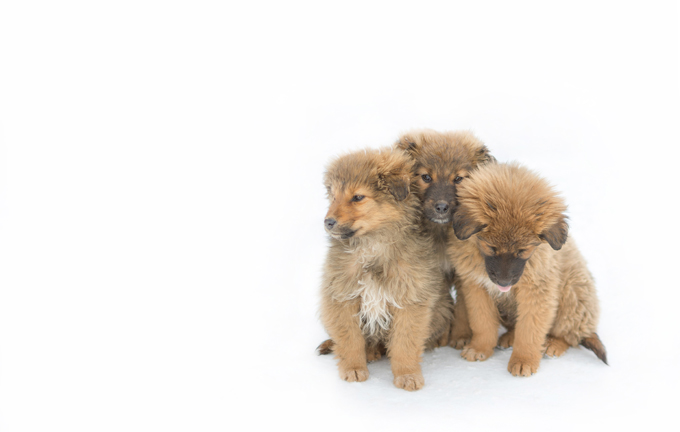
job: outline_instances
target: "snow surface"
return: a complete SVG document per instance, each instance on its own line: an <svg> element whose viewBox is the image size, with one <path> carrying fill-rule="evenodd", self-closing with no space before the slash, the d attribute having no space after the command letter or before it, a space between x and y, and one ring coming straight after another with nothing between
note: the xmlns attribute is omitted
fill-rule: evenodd
<svg viewBox="0 0 680 432"><path fill-rule="evenodd" d="M680 348L678 333L678 157L680 106L678 7L673 2L493 2L334 2L101 2L5 2L0 8L0 294L0 431L230 430L555 430L670 429L677 416ZM599 334L608 349L609 367L585 349L571 349L560 359L544 359L536 376L516 379L505 370L511 351L498 351L487 362L466 363L453 348L440 348L423 356L424 388L414 394L394 388L388 359L368 365L371 376L365 383L341 382L332 356L316 357L314 349L327 336L318 319L320 273L327 245L322 223L326 207L321 180L325 164L336 154L355 149L392 144L400 132L419 127L474 130L500 161L517 160L542 173L561 190L568 201L571 231L596 278L602 310Z"/></svg>

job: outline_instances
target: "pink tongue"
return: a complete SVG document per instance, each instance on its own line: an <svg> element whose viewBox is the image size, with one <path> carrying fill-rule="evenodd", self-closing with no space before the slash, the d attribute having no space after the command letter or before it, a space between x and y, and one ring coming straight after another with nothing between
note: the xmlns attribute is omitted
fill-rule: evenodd
<svg viewBox="0 0 680 432"><path fill-rule="evenodd" d="M497 285L498 289L502 292L509 292L512 287L513 286L508 286L504 287L499 285Z"/></svg>

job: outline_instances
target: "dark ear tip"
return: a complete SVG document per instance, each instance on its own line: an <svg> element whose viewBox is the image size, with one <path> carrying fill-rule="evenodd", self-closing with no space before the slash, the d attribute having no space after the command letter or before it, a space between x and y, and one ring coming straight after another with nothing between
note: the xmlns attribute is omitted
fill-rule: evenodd
<svg viewBox="0 0 680 432"><path fill-rule="evenodd" d="M397 201L402 201L406 199L410 193L409 189L405 187L401 188L397 187L392 191L393 193L392 194L396 200Z"/></svg>
<svg viewBox="0 0 680 432"><path fill-rule="evenodd" d="M459 231L456 231L454 228L454 233L458 240L462 240L461 241L469 239L469 236L467 236L467 237L459 233Z"/></svg>

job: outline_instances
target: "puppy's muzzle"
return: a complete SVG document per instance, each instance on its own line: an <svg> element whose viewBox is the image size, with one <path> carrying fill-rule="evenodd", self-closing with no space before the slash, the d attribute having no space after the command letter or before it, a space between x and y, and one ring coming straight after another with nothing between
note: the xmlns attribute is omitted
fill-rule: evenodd
<svg viewBox="0 0 680 432"><path fill-rule="evenodd" d="M344 239L348 239L352 237L357 232L346 226L342 226L338 225L337 220L333 218L326 218L324 221L324 225L326 232L335 238Z"/></svg>
<svg viewBox="0 0 680 432"><path fill-rule="evenodd" d="M326 229L330 231L331 230L333 229L337 222L335 219L331 218L327 218L324 222L325 226Z"/></svg>
<svg viewBox="0 0 680 432"><path fill-rule="evenodd" d="M445 201L438 201L435 205L434 207L437 214L442 215L446 215L449 209L449 204Z"/></svg>

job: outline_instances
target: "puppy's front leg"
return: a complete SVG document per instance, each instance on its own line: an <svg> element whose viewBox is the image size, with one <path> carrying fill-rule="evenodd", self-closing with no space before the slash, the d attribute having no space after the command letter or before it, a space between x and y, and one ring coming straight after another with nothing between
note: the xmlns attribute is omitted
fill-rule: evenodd
<svg viewBox="0 0 680 432"><path fill-rule="evenodd" d="M420 363L422 354L429 335L431 310L427 305L415 304L392 309L393 319L388 345L388 352L394 377L394 386L410 391L419 390L424 384Z"/></svg>
<svg viewBox="0 0 680 432"><path fill-rule="evenodd" d="M530 286L515 287L518 311L518 316L515 330L513 350L508 366L508 371L514 376L520 376L527 377L537 372L539 367L547 334L553 322L557 306L557 300L551 297L547 291Z"/></svg>
<svg viewBox="0 0 680 432"><path fill-rule="evenodd" d="M325 299L322 309L322 317L326 328L333 342L333 351L339 360L338 366L340 376L343 380L351 382L359 382L367 380L369 376L366 355L366 342L361 330L358 313L360 308L360 299L341 302L337 302L330 299Z"/></svg>
<svg viewBox="0 0 680 432"><path fill-rule="evenodd" d="M469 361L483 361L487 359L492 355L498 339L498 330L500 323L498 310L485 288L476 285L472 286L464 283L460 286L464 293L470 326L472 331L472 337L470 343L465 347L461 353L462 357Z"/></svg>

